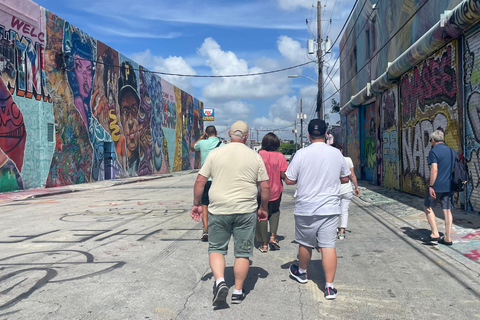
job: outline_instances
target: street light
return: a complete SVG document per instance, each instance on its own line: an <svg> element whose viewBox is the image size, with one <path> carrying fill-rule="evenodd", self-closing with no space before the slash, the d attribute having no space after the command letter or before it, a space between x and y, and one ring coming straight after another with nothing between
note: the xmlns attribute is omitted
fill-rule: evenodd
<svg viewBox="0 0 480 320"><path fill-rule="evenodd" d="M297 78L299 77L306 78L312 81L318 85L318 82L311 78L306 76L300 75L288 75L288 78Z"/></svg>
<svg viewBox="0 0 480 320"><path fill-rule="evenodd" d="M308 79L317 84L318 89L317 96L317 117L320 119L324 120L324 110L323 110L321 102L322 102L321 93L321 87L320 83L313 79L309 77L301 75L288 75L288 78L296 78L300 77Z"/></svg>

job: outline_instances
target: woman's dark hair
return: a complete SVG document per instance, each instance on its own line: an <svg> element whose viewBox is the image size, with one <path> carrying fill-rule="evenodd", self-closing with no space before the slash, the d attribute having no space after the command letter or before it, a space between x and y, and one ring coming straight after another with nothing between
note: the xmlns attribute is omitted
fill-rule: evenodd
<svg viewBox="0 0 480 320"><path fill-rule="evenodd" d="M341 144L337 142L334 142L332 146L333 147L334 147L342 151L343 151L343 148Z"/></svg>
<svg viewBox="0 0 480 320"><path fill-rule="evenodd" d="M275 151L279 148L280 144L280 140L279 139L274 133L270 132L263 137L262 142L262 149L266 151Z"/></svg>

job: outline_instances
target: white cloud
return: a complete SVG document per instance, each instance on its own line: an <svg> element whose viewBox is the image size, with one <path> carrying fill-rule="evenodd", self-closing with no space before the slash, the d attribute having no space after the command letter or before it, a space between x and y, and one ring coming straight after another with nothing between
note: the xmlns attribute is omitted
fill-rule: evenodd
<svg viewBox="0 0 480 320"><path fill-rule="evenodd" d="M312 8L312 1L310 0L278 0L279 7L284 10L288 11L297 9L298 7L305 8Z"/></svg>
<svg viewBox="0 0 480 320"><path fill-rule="evenodd" d="M282 35L278 38L277 42L277 46L279 51L282 55L284 57L288 59L288 61L295 65L303 63L307 61L307 52L306 48L302 48L300 43L287 36Z"/></svg>
<svg viewBox="0 0 480 320"><path fill-rule="evenodd" d="M292 132L298 111L299 105L299 99L295 96L290 97L285 95L278 99L275 103L270 106L268 118L264 116L254 119L252 125L254 128L263 132L262 137L267 131L273 131L282 139L292 139Z"/></svg>
<svg viewBox="0 0 480 320"><path fill-rule="evenodd" d="M94 25L90 25L91 28L101 32L107 35L116 35L128 38L132 38L139 39L137 38L158 39L171 39L180 37L182 33L176 32L172 32L164 34L156 32L155 33L147 32L140 32L137 30L127 30L119 28L112 28Z"/></svg>
<svg viewBox="0 0 480 320"><path fill-rule="evenodd" d="M287 77L276 74L258 76L232 77L216 78L212 79L211 83L203 88L203 94L206 98L217 99L257 99L271 97L283 94L289 91L287 84ZM249 68L247 61L239 58L232 51L223 51L218 43L212 38L206 38L197 52L206 58L206 63L211 69L212 75L238 75L265 72L266 70L260 66L256 66Z"/></svg>
<svg viewBox="0 0 480 320"><path fill-rule="evenodd" d="M133 54L131 58L151 71L175 74L196 75L195 71L182 57L170 56L167 59L160 56L154 56L149 49L145 50L145 51ZM194 94L191 82L191 77L173 76L157 74L162 78L181 89L191 94Z"/></svg>

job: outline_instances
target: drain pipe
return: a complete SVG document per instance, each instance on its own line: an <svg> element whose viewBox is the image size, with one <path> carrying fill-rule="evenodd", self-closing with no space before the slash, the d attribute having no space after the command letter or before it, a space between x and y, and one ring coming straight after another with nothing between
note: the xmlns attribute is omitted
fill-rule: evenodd
<svg viewBox="0 0 480 320"><path fill-rule="evenodd" d="M371 83L371 91L377 94L379 94L394 86L394 82L413 67L421 62L427 57L448 43L452 40L457 38L470 28L480 21L480 0L465 0L458 5L442 19L438 22L425 34L419 39L406 51L388 65L386 72ZM345 115L369 99L367 87L365 87L352 97L340 110L340 115Z"/></svg>

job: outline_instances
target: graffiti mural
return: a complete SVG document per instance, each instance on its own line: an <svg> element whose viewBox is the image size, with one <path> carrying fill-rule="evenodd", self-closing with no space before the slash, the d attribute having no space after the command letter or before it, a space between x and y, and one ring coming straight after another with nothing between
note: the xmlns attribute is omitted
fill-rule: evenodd
<svg viewBox="0 0 480 320"><path fill-rule="evenodd" d="M172 171L189 170L199 167L199 156L189 150L190 144L202 133L203 123L200 114L203 107L202 102L166 81L49 11L27 0L18 0L18 11L14 14L4 4L0 4L0 125L0 192L42 187L52 187L134 176L168 173Z"/></svg>
<svg viewBox="0 0 480 320"><path fill-rule="evenodd" d="M460 132L461 125L459 121L457 97L457 61L456 57L457 49L457 42L452 42L401 77L400 83L401 135L402 172L401 177L402 191L424 196L429 176L429 167L427 161L428 154L431 149L431 144L429 140L429 133L441 127L445 132L445 143L456 151L461 151Z"/></svg>
<svg viewBox="0 0 480 320"><path fill-rule="evenodd" d="M344 141L346 141L346 156L350 157L354 164L354 168L356 176L360 178L360 170L361 166L360 159L361 159L360 152L360 135L359 126L358 109L355 109L347 115L346 124L346 132L345 134L348 138Z"/></svg>
<svg viewBox="0 0 480 320"><path fill-rule="evenodd" d="M467 37L465 45L464 62L464 90L466 99L465 114L465 160L467 161L468 173L469 178L467 183L466 192L466 206L467 210L471 210L480 213L480 61L478 54L480 47L480 34L476 33Z"/></svg>
<svg viewBox="0 0 480 320"><path fill-rule="evenodd" d="M375 103L361 107L361 130L360 134L361 138L361 178L370 181L374 181L375 177L376 164L377 160L377 139L376 120Z"/></svg>
<svg viewBox="0 0 480 320"><path fill-rule="evenodd" d="M400 190L399 179L400 170L399 163L399 154L398 131L398 101L397 96L398 88L395 87L382 94L381 100L382 118L381 116L382 152L382 186L392 189Z"/></svg>
<svg viewBox="0 0 480 320"><path fill-rule="evenodd" d="M167 156L168 154L169 165L170 169L175 172L174 167L176 144L176 128L177 110L175 94L174 86L161 78L162 95L163 99L163 119L162 123L163 131L165 135L165 143L169 146Z"/></svg>

